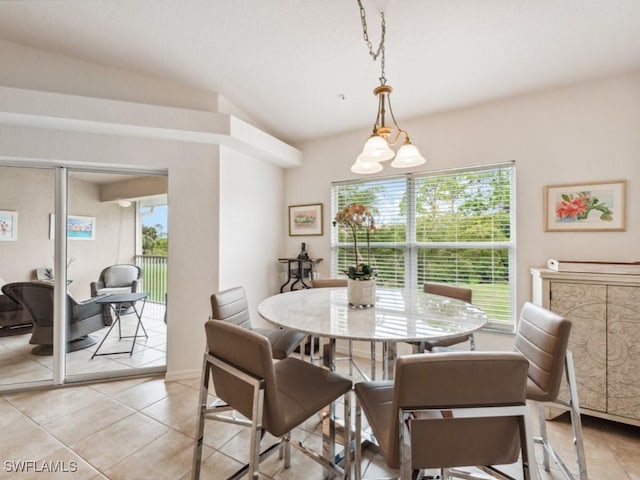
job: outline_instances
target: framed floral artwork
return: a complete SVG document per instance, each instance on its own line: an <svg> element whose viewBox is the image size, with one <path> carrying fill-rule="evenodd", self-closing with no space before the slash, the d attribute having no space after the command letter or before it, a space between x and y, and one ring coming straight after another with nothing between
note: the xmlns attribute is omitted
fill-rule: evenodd
<svg viewBox="0 0 640 480"><path fill-rule="evenodd" d="M626 180L613 181L594 183L552 185L544 187L544 229L549 232L558 231L625 231L626 185Z"/></svg>
<svg viewBox="0 0 640 480"><path fill-rule="evenodd" d="M323 235L323 206L320 202L319 204L297 205L289 206L289 236L300 236Z"/></svg>
<svg viewBox="0 0 640 480"><path fill-rule="evenodd" d="M18 212L12 211L0 211L0 241L16 241L18 236Z"/></svg>

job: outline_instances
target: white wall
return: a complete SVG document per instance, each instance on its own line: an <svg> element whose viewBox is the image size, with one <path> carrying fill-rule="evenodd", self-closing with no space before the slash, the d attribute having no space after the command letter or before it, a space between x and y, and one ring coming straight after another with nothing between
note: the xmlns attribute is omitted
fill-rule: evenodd
<svg viewBox="0 0 640 480"><path fill-rule="evenodd" d="M237 286L244 286L250 301L252 325L267 325L259 316L256 309L257 300L266 298L279 290L279 275L278 258L282 242L281 230L284 216L282 212L284 175L282 169L223 147L221 151L220 196L220 234L219 251L220 265L219 286L221 290Z"/></svg>
<svg viewBox="0 0 640 480"><path fill-rule="evenodd" d="M515 160L517 181L517 306L531 298L529 267L544 265L547 259L610 261L640 261L640 218L637 207L640 199L640 72L632 74L504 100L469 108L407 121L400 112L395 112L402 126L427 159L424 171ZM304 154L304 166L287 170L285 174L286 190L285 205L321 202L325 204L324 235L320 237L287 237L282 254L295 254L302 239L312 255L330 259L330 182L360 177L348 171L369 133L366 129L356 132L297 145ZM547 233L543 231L543 186L550 184L589 182L624 178L628 181L627 204L627 231L613 233L599 232ZM509 336L501 335L480 343L481 347L508 346L511 340ZM329 262L319 264L320 274L329 275ZM395 174L400 172L387 166L381 175ZM394 95L410 95L410 92L394 92Z"/></svg>

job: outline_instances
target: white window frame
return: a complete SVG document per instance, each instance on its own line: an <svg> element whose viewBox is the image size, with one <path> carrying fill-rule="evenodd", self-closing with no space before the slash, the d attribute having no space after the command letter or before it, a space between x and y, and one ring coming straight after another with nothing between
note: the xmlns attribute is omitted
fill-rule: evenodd
<svg viewBox="0 0 640 480"><path fill-rule="evenodd" d="M490 322L485 329L506 332L515 332L516 320L516 244L516 176L515 161L456 169L439 170L392 176L343 181L332 183L331 198L331 218L335 217L337 210L339 187L348 185L369 184L369 183L402 178L406 179L406 238L404 242L371 242L372 248L388 247L404 249L405 265L404 285L406 289L417 289L422 287L417 285L418 277L418 251L423 248L484 249L506 249L508 253L509 268L508 273L510 322ZM510 197L510 240L506 242L416 242L416 214L415 189L416 181L424 177L479 172L497 169L498 168L511 168ZM352 245L348 242L338 242L338 229L334 227L331 231L331 277L339 276L343 273L338 271L338 250Z"/></svg>

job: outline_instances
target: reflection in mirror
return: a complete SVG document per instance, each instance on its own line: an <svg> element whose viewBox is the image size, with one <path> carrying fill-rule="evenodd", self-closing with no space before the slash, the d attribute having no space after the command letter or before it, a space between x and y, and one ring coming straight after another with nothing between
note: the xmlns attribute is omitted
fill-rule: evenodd
<svg viewBox="0 0 640 480"><path fill-rule="evenodd" d="M87 334L95 339L92 345L67 354L67 375L72 381L76 378L104 378L114 374L135 373L150 369L163 369L166 364L166 327L165 316L167 285L167 249L168 239L167 216L167 178L162 176L146 176L109 173L69 171L68 186L68 243L67 266L68 292L77 301L88 301L99 314L99 323L88 328Z"/></svg>
<svg viewBox="0 0 640 480"><path fill-rule="evenodd" d="M50 382L53 378L53 363L51 358L32 354L33 349L39 347L41 341L51 343L51 318L40 314L40 304L30 301L30 297L20 294L25 291L20 287L39 278L50 282L52 274L54 246L49 237L49 214L54 211L55 178L54 169L0 166L0 389L15 388L33 385L39 382ZM40 325L34 325L34 317L42 320Z"/></svg>

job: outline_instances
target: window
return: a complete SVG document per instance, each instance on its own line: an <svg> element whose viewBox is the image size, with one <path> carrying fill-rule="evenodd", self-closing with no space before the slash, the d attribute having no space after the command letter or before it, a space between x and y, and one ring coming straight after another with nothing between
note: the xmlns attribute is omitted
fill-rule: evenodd
<svg viewBox="0 0 640 480"><path fill-rule="evenodd" d="M375 217L377 229L371 237L371 257L368 261L378 272L378 285L402 288L419 288L426 282L449 283L473 289L473 302L489 314L489 327L502 330L513 330L514 274L515 256L514 187L514 168L512 163L469 169L335 183L332 189L332 217L340 209L351 203L361 203L369 207ZM346 232L337 228L332 231L332 274L337 275L353 263L354 249ZM361 250L365 241L364 234L359 240L360 252L367 262L367 253Z"/></svg>

